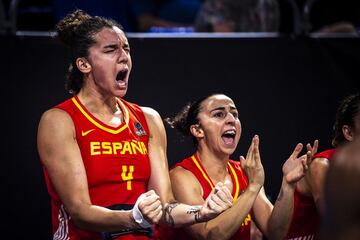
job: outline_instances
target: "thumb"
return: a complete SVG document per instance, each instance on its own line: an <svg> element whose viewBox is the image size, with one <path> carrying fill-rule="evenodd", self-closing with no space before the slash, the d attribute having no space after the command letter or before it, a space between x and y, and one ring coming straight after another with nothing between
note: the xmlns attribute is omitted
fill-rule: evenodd
<svg viewBox="0 0 360 240"><path fill-rule="evenodd" d="M226 187L229 189L231 189L232 184L231 181L227 180L225 180L224 185Z"/></svg>
<svg viewBox="0 0 360 240"><path fill-rule="evenodd" d="M242 156L240 156L240 164L242 169L244 169L245 165L245 163L246 159Z"/></svg>
<svg viewBox="0 0 360 240"><path fill-rule="evenodd" d="M205 201L203 205L203 206L207 206L209 201L210 200L212 195L216 193L219 189L220 188L216 187L219 183L211 190L211 191Z"/></svg>

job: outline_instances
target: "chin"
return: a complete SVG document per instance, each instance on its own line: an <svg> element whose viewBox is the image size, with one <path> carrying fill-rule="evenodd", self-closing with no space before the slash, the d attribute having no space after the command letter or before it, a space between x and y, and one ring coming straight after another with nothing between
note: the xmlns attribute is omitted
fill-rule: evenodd
<svg viewBox="0 0 360 240"><path fill-rule="evenodd" d="M123 98L126 94L127 93L127 89L123 89L125 90L117 90L115 94L114 95L119 98Z"/></svg>
<svg viewBox="0 0 360 240"><path fill-rule="evenodd" d="M236 148L237 147L231 148L228 147L224 149L223 152L225 154L230 156L231 155L235 152Z"/></svg>

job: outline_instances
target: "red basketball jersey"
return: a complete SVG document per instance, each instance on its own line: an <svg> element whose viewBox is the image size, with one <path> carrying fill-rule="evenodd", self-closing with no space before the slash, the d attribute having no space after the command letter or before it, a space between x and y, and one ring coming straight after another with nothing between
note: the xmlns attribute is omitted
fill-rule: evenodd
<svg viewBox="0 0 360 240"><path fill-rule="evenodd" d="M150 175L150 164L147 150L149 137L149 131L145 117L140 107L134 104L118 99L118 104L123 112L124 120L119 127L113 127L105 124L95 117L84 107L76 96L72 98L56 106L56 107L65 111L71 116L76 130L76 140L79 146L82 158L86 171L90 197L92 204L118 210L128 210L132 208L140 194L147 192L147 185ZM149 239L142 230L126 229L120 232L114 234L106 233L98 233L81 230L75 226L58 196L45 169L44 168L45 177L49 194L51 198L53 230L54 239L110 239L109 237L113 237L112 239Z"/></svg>
<svg viewBox="0 0 360 240"><path fill-rule="evenodd" d="M319 229L320 220L318 212L314 201L313 196L308 196L301 193L295 189L294 198L294 210L292 219L290 227L287 235L287 239L307 239L311 240L316 239L316 236ZM331 149L319 153L314 156L314 158L322 158L331 159L335 153L335 149Z"/></svg>
<svg viewBox="0 0 360 240"><path fill-rule="evenodd" d="M215 186L215 185L211 180L201 162L196 154L195 154L190 157L185 159L181 162L175 165L175 167L179 166L193 173L200 183L203 190L203 199L205 200ZM231 176L232 182L234 187L232 193L233 199L233 203L235 202L241 193L245 191L248 185L247 177L243 171L240 166L240 162L230 160L228 164L228 170ZM160 239L192 239L184 229L174 228L167 228L159 227L159 233ZM239 239L250 240L250 235L251 217L249 213L237 232L233 235L231 239Z"/></svg>

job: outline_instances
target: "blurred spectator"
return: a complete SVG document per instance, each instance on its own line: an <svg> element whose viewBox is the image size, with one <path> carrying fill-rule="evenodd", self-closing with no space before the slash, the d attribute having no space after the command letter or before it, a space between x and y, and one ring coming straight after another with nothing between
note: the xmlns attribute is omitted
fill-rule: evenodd
<svg viewBox="0 0 360 240"><path fill-rule="evenodd" d="M206 0L200 10L197 19L196 18L195 30L201 32L277 32L279 27L280 22L279 8L277 0Z"/></svg>
<svg viewBox="0 0 360 240"><path fill-rule="evenodd" d="M136 17L137 23L137 30L141 32L145 32L152 31L153 27L171 28L193 26L196 16L203 0L132 0L132 7Z"/></svg>
<svg viewBox="0 0 360 240"><path fill-rule="evenodd" d="M360 9L358 6L358 0L345 0L341 1L335 0L278 0L280 8L281 16L280 32L285 33L292 33L296 31L295 26L297 21L301 24L302 32L306 34L311 33L321 33L321 35L328 33L356 33L356 27L360 27Z"/></svg>
<svg viewBox="0 0 360 240"><path fill-rule="evenodd" d="M106 0L102 1L94 0L55 0L53 1L55 20L57 22L64 17L70 12L72 12L77 9L83 10L91 15L96 15L105 17L113 19L121 24L126 32L132 32L136 30L135 19L134 14L133 16L130 1L132 0Z"/></svg>

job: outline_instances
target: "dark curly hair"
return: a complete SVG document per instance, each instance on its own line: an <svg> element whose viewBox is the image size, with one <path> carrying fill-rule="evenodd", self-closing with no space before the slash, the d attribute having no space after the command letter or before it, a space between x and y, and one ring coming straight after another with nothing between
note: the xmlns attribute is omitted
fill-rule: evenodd
<svg viewBox="0 0 360 240"><path fill-rule="evenodd" d="M333 147L337 147L343 144L347 141L344 136L342 130L342 126L347 125L352 128L356 127L355 126L355 120L356 116L360 113L360 97L359 93L358 93L347 96L343 99L340 104L337 110L335 123L334 126L334 136L332 142Z"/></svg>
<svg viewBox="0 0 360 240"><path fill-rule="evenodd" d="M198 144L197 140L191 133L190 128L192 125L199 124L199 120L198 115L201 110L202 104L205 100L215 95L221 95L217 93L215 93L210 95L204 96L193 102L190 102L185 105L174 117L169 117L164 119L164 120L170 127L175 129L179 131L183 136L188 137L186 136L191 136L192 139L195 146L199 145Z"/></svg>
<svg viewBox="0 0 360 240"><path fill-rule="evenodd" d="M87 57L89 53L89 49L95 42L94 35L99 32L104 28L111 28L115 26L122 29L121 25L113 20L97 16L92 16L88 14L81 10L77 10L69 14L56 25L56 29L59 38L64 44L70 48L71 54L71 63L68 69L67 80L65 87L70 93L75 94L79 92L83 85L83 74L79 70L76 65L76 59L80 57Z"/></svg>

